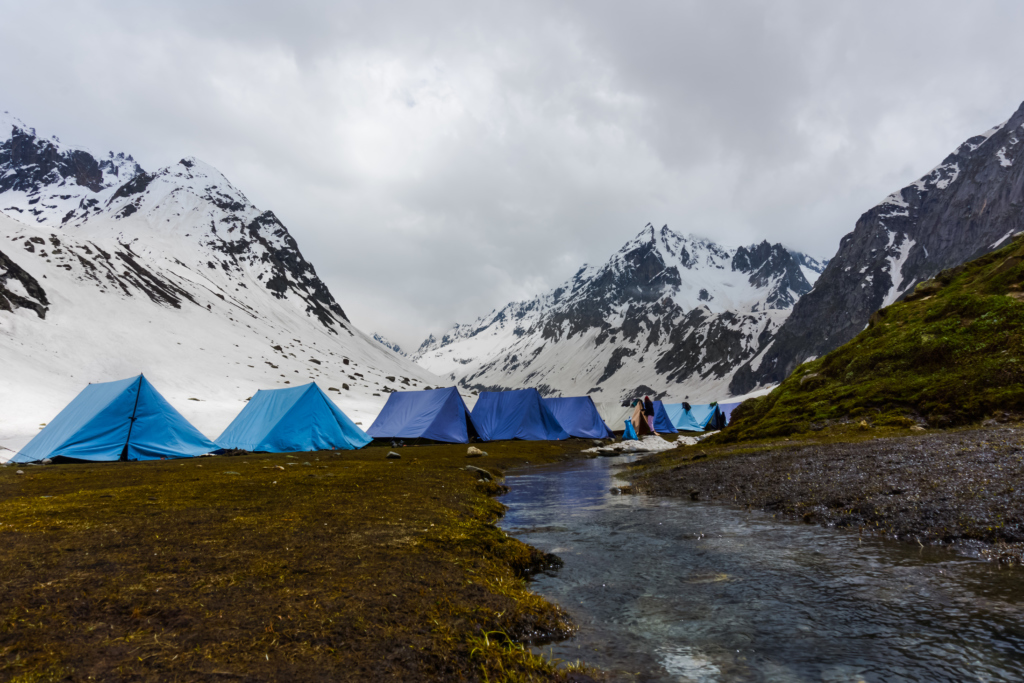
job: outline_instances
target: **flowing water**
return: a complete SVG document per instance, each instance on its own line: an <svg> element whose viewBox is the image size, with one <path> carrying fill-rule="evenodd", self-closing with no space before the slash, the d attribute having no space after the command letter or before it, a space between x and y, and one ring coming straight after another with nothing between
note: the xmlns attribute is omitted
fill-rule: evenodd
<svg viewBox="0 0 1024 683"><path fill-rule="evenodd" d="M538 649L566 662L580 660L607 673L613 681L982 681L1024 680L1024 571L973 561L945 551L858 537L858 533L779 520L761 512L749 512L718 504L656 497L610 494L610 487L624 484L613 475L626 458L578 461L520 471L506 478L512 491L500 500L510 508L501 524L508 533L565 561L563 569L535 577L532 589L567 609L581 629L573 639Z"/></svg>

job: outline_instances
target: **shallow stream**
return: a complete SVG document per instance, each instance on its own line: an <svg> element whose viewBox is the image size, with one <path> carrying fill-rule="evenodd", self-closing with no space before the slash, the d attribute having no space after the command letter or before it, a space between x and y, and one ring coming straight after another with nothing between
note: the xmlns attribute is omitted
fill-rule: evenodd
<svg viewBox="0 0 1024 683"><path fill-rule="evenodd" d="M775 518L763 512L749 512L718 504L648 496L614 495L608 490L624 483L613 474L634 457L582 460L512 472L506 482L512 490L500 500L510 508L500 524L508 533L565 561L562 569L535 577L532 589L567 609L581 629L573 639L538 649L564 661L581 660L608 673L612 681L975 681L1024 680L1024 571L970 560L941 549L921 548Z"/></svg>

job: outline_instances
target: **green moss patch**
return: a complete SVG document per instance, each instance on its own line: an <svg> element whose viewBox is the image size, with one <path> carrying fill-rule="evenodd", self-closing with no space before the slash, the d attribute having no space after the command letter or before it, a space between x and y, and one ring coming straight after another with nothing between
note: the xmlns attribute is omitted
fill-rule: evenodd
<svg viewBox="0 0 1024 683"><path fill-rule="evenodd" d="M1024 413L1024 237L1019 237L1004 248L920 284L910 298L874 313L868 328L850 342L822 358L799 366L772 394L744 402L732 413L732 425L711 440L721 443L786 436L825 429L851 422L865 429L880 426L908 428L918 425L946 427L975 423L986 418Z"/></svg>
<svg viewBox="0 0 1024 683"><path fill-rule="evenodd" d="M466 446L422 446L400 449L401 460L385 460L389 448L282 455L249 454L182 461L32 467L0 468L0 679L28 681L87 680L561 680L572 674L531 653L526 643L562 638L573 630L565 614L529 591L524 578L534 569L558 561L504 534L494 524L504 509L493 497L502 488L463 469L467 463L486 469L498 478L507 467L557 460L581 448L578 442L487 444L488 457L466 460Z"/></svg>

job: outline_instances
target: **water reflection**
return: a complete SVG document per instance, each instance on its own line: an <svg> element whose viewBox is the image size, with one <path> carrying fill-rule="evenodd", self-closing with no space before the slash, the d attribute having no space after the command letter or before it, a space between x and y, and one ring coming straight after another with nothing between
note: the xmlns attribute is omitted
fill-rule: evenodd
<svg viewBox="0 0 1024 683"><path fill-rule="evenodd" d="M858 681L1014 680L1024 677L1023 572L963 559L939 549L920 549L774 518L721 505L643 496L612 495L614 466L627 458L589 460L532 469L507 479L512 491L501 500L510 508L502 523L506 531L543 550L560 555L567 564L558 572L537 577L533 589L567 608L581 628L577 638L542 649L567 662L578 659L611 672L612 680L675 681Z"/></svg>

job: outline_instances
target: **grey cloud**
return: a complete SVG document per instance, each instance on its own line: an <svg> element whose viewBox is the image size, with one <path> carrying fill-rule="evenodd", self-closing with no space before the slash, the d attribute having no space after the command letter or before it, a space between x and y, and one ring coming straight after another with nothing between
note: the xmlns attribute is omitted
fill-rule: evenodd
<svg viewBox="0 0 1024 683"><path fill-rule="evenodd" d="M97 2L0 2L0 56L9 67L1 72L2 107L62 139L98 150L129 150L149 169L195 154L217 167L258 205L279 214L355 322L410 347L430 332L556 285L585 261L601 261L649 221L735 245L766 238L827 257L860 214L888 193L921 175L964 139L1006 119L1024 97L1019 69L1024 49L1011 30L1024 18L1024 6L1014 2L564 2L182 2L178 3Z"/></svg>

